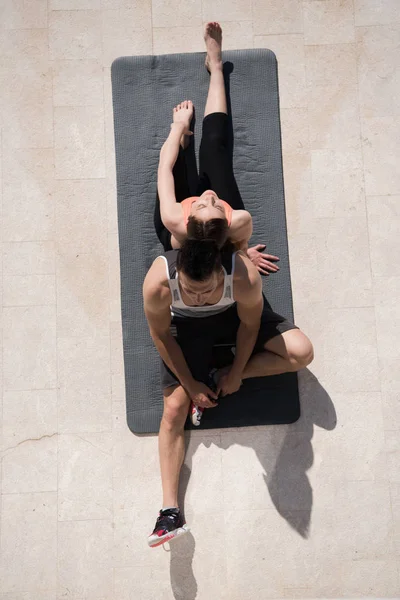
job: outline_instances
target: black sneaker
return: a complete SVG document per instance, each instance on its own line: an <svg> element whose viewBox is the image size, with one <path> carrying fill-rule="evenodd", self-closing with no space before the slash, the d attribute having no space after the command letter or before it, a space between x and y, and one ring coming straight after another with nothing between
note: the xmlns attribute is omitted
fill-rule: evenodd
<svg viewBox="0 0 400 600"><path fill-rule="evenodd" d="M148 536L148 543L150 547L156 547L174 538L190 531L189 527L184 522L184 520L180 512L179 508L169 508L171 509L160 510L153 533Z"/></svg>

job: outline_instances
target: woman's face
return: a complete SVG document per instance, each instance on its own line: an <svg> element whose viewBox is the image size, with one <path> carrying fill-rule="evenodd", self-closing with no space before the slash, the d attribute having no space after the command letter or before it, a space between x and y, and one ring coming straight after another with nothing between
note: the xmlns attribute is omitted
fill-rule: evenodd
<svg viewBox="0 0 400 600"><path fill-rule="evenodd" d="M182 290L185 294L195 305L200 306L206 305L210 298L217 288L221 280L222 271L212 273L211 277L204 281L199 282L190 279L182 272L179 273L179 283Z"/></svg>
<svg viewBox="0 0 400 600"><path fill-rule="evenodd" d="M190 214L200 220L205 221L216 218L226 218L226 214L225 209L221 201L218 197L216 193L211 190L206 190L199 198L192 203Z"/></svg>

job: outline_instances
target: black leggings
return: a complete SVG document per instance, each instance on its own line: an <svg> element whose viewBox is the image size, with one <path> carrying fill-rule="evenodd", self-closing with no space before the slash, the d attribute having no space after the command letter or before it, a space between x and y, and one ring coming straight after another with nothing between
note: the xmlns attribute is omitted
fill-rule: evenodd
<svg viewBox="0 0 400 600"><path fill-rule="evenodd" d="M212 113L203 118L202 135L199 153L199 176L195 195L199 196L208 189L213 190L220 198L224 200L235 210L245 209L234 176L231 156L228 147L229 133L229 123L228 116L224 113ZM173 171L176 201L179 202L191 196L188 180L185 152L180 145L179 153ZM157 235L165 251L171 250L171 234L161 221L159 197L157 193L154 217L154 223Z"/></svg>

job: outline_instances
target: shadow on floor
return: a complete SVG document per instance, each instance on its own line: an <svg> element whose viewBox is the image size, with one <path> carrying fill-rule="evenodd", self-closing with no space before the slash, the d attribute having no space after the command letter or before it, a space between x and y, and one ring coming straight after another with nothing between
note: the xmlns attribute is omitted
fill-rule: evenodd
<svg viewBox="0 0 400 600"><path fill-rule="evenodd" d="M336 427L336 413L332 400L313 374L307 368L298 373L301 403L301 416L298 422L291 425L274 426L272 429L267 426L262 429L267 439L261 452L260 444L248 442L245 446L253 448L264 470L264 479L272 501L278 512L296 532L304 538L308 537L311 519L313 500L313 491L307 476L307 470L311 468L314 458L311 442L315 425L329 431ZM172 590L176 599L195 600L197 593L197 584L191 567L196 543L191 533L177 540L170 546L171 556L170 572ZM186 455L180 478L180 506L184 508L184 499L190 478L192 467L192 459L199 445L207 442L207 436L194 438L188 430L187 435L187 445L191 442ZM221 436L221 447L227 450L232 442L228 445L222 429ZM243 436L238 436L234 443L240 444ZM232 431L229 437L232 441Z"/></svg>

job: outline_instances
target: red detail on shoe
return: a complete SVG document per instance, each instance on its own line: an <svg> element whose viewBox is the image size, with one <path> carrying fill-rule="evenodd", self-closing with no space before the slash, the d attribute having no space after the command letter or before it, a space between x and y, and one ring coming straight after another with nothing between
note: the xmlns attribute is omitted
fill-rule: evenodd
<svg viewBox="0 0 400 600"><path fill-rule="evenodd" d="M157 533L158 536L160 537L166 533L166 530L159 530Z"/></svg>
<svg viewBox="0 0 400 600"><path fill-rule="evenodd" d="M172 533L171 534L167 536L163 539L156 543L151 545L152 548L157 547L163 544L176 536L174 535L176 534Z"/></svg>

